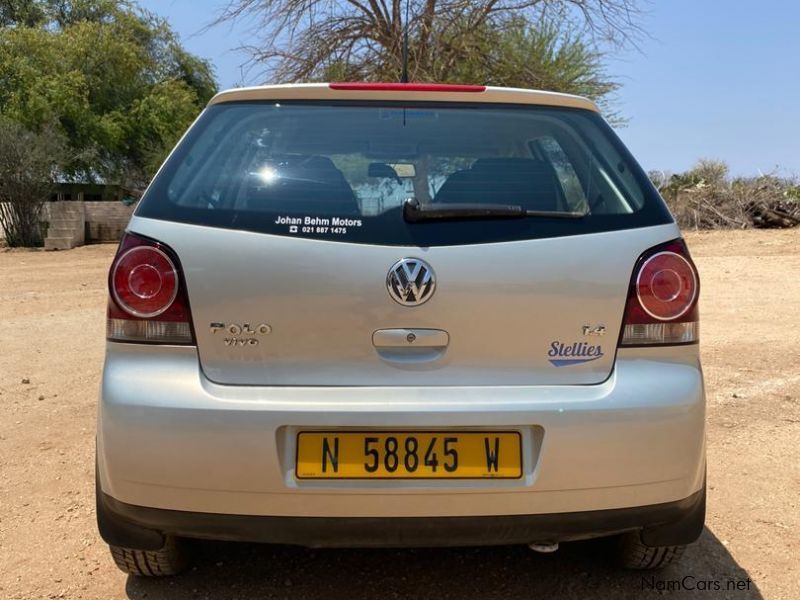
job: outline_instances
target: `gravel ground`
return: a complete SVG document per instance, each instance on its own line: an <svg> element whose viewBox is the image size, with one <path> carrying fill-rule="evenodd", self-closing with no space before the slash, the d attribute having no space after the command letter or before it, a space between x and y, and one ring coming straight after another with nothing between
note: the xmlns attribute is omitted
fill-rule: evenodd
<svg viewBox="0 0 800 600"><path fill-rule="evenodd" d="M0 599L58 598L112 599L117 598L292 598L514 598L559 597L648 598L663 594L671 597L800 598L800 509L800 345L800 231L703 232L687 236L702 277L702 351L708 386L709 503L706 532L681 563L653 576L622 572L607 564L608 543L599 541L566 544L554 555L539 555L521 547L470 549L337 551L216 543L197 544L198 567L178 579L154 581L128 578L115 568L94 524L93 451L95 404L103 352L105 277L115 247L102 244L59 253L0 251Z"/></svg>

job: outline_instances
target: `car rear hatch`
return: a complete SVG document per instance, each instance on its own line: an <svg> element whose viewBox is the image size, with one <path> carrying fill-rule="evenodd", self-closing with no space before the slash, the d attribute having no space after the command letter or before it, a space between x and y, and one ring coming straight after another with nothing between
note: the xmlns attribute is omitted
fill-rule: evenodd
<svg viewBox="0 0 800 600"><path fill-rule="evenodd" d="M362 385L369 386L595 384L611 375L633 265L644 249L678 236L671 217L639 168L597 114L588 109L460 101L443 102L396 100L271 100L268 91L260 102L218 102L204 113L154 180L129 228L173 248L182 264L202 370L215 383L243 385ZM409 219L408 198L431 212ZM509 207L529 214L502 214Z"/></svg>

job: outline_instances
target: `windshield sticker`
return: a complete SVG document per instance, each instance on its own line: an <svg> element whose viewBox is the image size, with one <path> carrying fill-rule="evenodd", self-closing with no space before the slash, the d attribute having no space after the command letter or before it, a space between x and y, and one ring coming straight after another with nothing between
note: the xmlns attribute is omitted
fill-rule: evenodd
<svg viewBox="0 0 800 600"><path fill-rule="evenodd" d="M554 367L564 367L593 361L602 358L604 354L600 345L594 345L584 342L575 342L571 344L566 344L559 341L553 341L550 345L550 350L548 351L549 361Z"/></svg>
<svg viewBox="0 0 800 600"><path fill-rule="evenodd" d="M400 120L404 121L413 120L438 120L438 114L436 111L415 109L382 109L379 114L379 119L383 121L390 120Z"/></svg>
<svg viewBox="0 0 800 600"><path fill-rule="evenodd" d="M289 216L278 216L275 221L275 225L286 227L289 234L324 234L346 235L349 229L362 227L362 220L346 217L328 217L306 216L301 217Z"/></svg>

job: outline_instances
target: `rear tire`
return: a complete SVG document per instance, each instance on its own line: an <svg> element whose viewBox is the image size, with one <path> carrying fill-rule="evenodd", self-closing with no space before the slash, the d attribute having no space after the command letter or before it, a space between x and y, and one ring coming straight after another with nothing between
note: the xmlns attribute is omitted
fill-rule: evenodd
<svg viewBox="0 0 800 600"><path fill-rule="evenodd" d="M617 561L620 566L627 569L642 570L653 570L662 568L679 560L687 547L683 545L661 546L648 546L641 542L640 531L623 534L619 539L617 551Z"/></svg>
<svg viewBox="0 0 800 600"><path fill-rule="evenodd" d="M187 567L189 563L188 556L180 540L173 537L168 537L163 548L156 550L141 550L125 548L113 545L109 546L112 557L118 568L127 574L144 577L157 577L177 575Z"/></svg>

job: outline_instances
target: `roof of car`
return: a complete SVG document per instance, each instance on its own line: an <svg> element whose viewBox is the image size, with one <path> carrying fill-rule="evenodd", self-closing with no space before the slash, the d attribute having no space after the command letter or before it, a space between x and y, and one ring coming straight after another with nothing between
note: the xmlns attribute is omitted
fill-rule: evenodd
<svg viewBox="0 0 800 600"><path fill-rule="evenodd" d="M591 100L578 96L553 92L513 88L461 85L404 83L311 83L309 84L291 84L236 88L220 92L210 100L209 105L238 101L271 100L379 100L469 102L491 103L526 104L578 108L599 112L598 108Z"/></svg>

